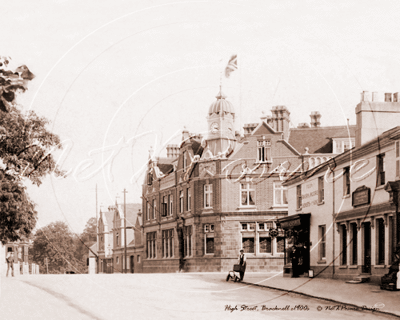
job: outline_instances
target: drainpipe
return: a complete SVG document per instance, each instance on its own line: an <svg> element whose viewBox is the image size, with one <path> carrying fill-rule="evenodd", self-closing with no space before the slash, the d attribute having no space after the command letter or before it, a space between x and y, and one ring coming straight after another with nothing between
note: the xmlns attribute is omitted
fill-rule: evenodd
<svg viewBox="0 0 400 320"><path fill-rule="evenodd" d="M333 247L332 260L333 264L332 273L332 278L334 278L335 272L335 173L333 168L332 175L333 182L332 183L333 193L332 197L333 207L332 221L333 243Z"/></svg>

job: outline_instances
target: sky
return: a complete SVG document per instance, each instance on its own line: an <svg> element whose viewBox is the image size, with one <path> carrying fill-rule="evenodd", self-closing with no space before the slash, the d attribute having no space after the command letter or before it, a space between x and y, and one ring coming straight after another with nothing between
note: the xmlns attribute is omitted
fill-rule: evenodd
<svg viewBox="0 0 400 320"><path fill-rule="evenodd" d="M30 83L29 90L17 99L25 110L32 110L50 120L49 129L60 136L64 149L54 154L61 168L69 173L66 178L46 177L40 187L27 184L29 195L37 205L38 217L37 229L58 219L67 222L73 232L81 233L89 217L96 217L96 184L98 208L105 209L116 202L123 203L123 189L127 190L126 203L141 203L141 186L144 180L143 172L151 146L156 155L165 156L165 144L180 143L183 128L195 133L205 133L207 129L207 110L222 86L222 90L235 107L236 116L235 129L240 131L245 123L259 122L263 112L268 115L273 106L284 105L289 109L293 128L303 122L309 123L312 110L322 113L322 126L355 124L354 110L362 91L400 92L400 23L398 17L399 1L292 1L278 0L188 1L155 0L151 1L95 0L22 0L7 3L0 24L2 31L0 55L12 57L12 66L26 65L37 77ZM228 79L221 75L232 54L238 54L238 68Z"/></svg>

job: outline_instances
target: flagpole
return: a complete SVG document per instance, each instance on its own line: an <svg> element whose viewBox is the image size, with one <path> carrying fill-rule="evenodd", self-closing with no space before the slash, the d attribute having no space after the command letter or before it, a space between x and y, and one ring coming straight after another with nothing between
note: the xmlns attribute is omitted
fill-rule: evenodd
<svg viewBox="0 0 400 320"><path fill-rule="evenodd" d="M242 67L243 66L239 65L239 55L238 53L237 62L237 66L239 70L239 132L241 132L242 128L241 124L242 120Z"/></svg>

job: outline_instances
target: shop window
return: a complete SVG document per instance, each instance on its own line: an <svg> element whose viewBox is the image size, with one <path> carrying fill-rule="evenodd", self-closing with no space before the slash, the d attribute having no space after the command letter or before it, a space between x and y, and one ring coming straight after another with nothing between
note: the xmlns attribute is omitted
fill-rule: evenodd
<svg viewBox="0 0 400 320"><path fill-rule="evenodd" d="M250 183L244 183L246 184L241 184L241 206L251 206L255 205L254 198L255 200L255 191Z"/></svg>
<svg viewBox="0 0 400 320"><path fill-rule="evenodd" d="M377 156L377 186L380 186L385 184L385 155L383 154L381 154Z"/></svg>
<svg viewBox="0 0 400 320"><path fill-rule="evenodd" d="M345 225L341 225L341 265L346 265L347 263L347 230Z"/></svg>
<svg viewBox="0 0 400 320"><path fill-rule="evenodd" d="M192 226L184 226L183 232L184 242L184 257L188 257L192 256Z"/></svg>
<svg viewBox="0 0 400 320"><path fill-rule="evenodd" d="M296 199L297 209L301 209L302 208L302 204L301 185L297 185L296 190Z"/></svg>
<svg viewBox="0 0 400 320"><path fill-rule="evenodd" d="M204 227L204 238L205 254L214 254L214 225L212 224L205 224Z"/></svg>
<svg viewBox="0 0 400 320"><path fill-rule="evenodd" d="M318 245L319 260L323 260L326 259L326 227L325 225L321 225L318 227L319 235L319 247Z"/></svg>
<svg viewBox="0 0 400 320"><path fill-rule="evenodd" d="M269 140L265 140L261 141L257 141L257 158L258 162L272 162L271 151L271 141Z"/></svg>
<svg viewBox="0 0 400 320"><path fill-rule="evenodd" d="M173 256L173 229L168 229L170 230L163 230L162 233L162 254L164 258L174 257Z"/></svg>
<svg viewBox="0 0 400 320"><path fill-rule="evenodd" d="M287 188L282 186L281 183L276 183L275 181L274 186L274 206L286 206L288 205L287 194Z"/></svg>
<svg viewBox="0 0 400 320"><path fill-rule="evenodd" d="M152 258L156 258L156 232L151 232L146 234L147 246L147 258L152 259Z"/></svg>
<svg viewBox="0 0 400 320"><path fill-rule="evenodd" d="M345 169L344 167L343 178L343 195L345 196L350 195L350 167L346 167Z"/></svg>
<svg viewBox="0 0 400 320"><path fill-rule="evenodd" d="M378 236L377 234L378 245L377 248L378 249L378 253L377 257L378 259L377 264L380 265L384 265L385 263L385 228L383 219L377 219L376 221L378 229L377 227Z"/></svg>
<svg viewBox="0 0 400 320"><path fill-rule="evenodd" d="M351 264L353 265L357 265L358 263L358 253L357 248L358 244L357 233L357 225L354 223L352 223L351 226L351 230L352 244L351 249L352 247L351 260Z"/></svg>
<svg viewBox="0 0 400 320"><path fill-rule="evenodd" d="M212 206L212 195L213 191L212 184L208 184L204 185L204 208L211 208Z"/></svg>
<svg viewBox="0 0 400 320"><path fill-rule="evenodd" d="M244 251L244 253L254 253L254 237L244 237L243 235L242 242L242 248Z"/></svg>
<svg viewBox="0 0 400 320"><path fill-rule="evenodd" d="M324 176L318 178L318 203L323 203L324 201Z"/></svg>

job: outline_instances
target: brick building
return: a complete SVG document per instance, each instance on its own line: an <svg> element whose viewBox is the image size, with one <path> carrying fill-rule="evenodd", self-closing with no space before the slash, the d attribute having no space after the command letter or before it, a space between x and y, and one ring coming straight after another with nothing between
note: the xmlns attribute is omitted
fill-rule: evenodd
<svg viewBox="0 0 400 320"><path fill-rule="evenodd" d="M262 116L259 122L244 125L244 137L235 131L235 114L233 106L220 91L208 110L207 117L208 133L205 137L183 130L181 145L167 145L167 158L150 155L142 195L142 210L143 214L142 235L144 258L141 267L143 272L212 271L228 271L236 261L241 247L246 251L248 271L282 271L285 242L282 230L277 229L276 220L288 214L287 188L282 185L282 177L290 173L308 169L331 158L345 148L343 141L354 140L354 127L320 127L320 113L311 113L311 126L301 123L297 129L290 129L290 114L285 106L277 106L271 110L272 116Z"/></svg>

